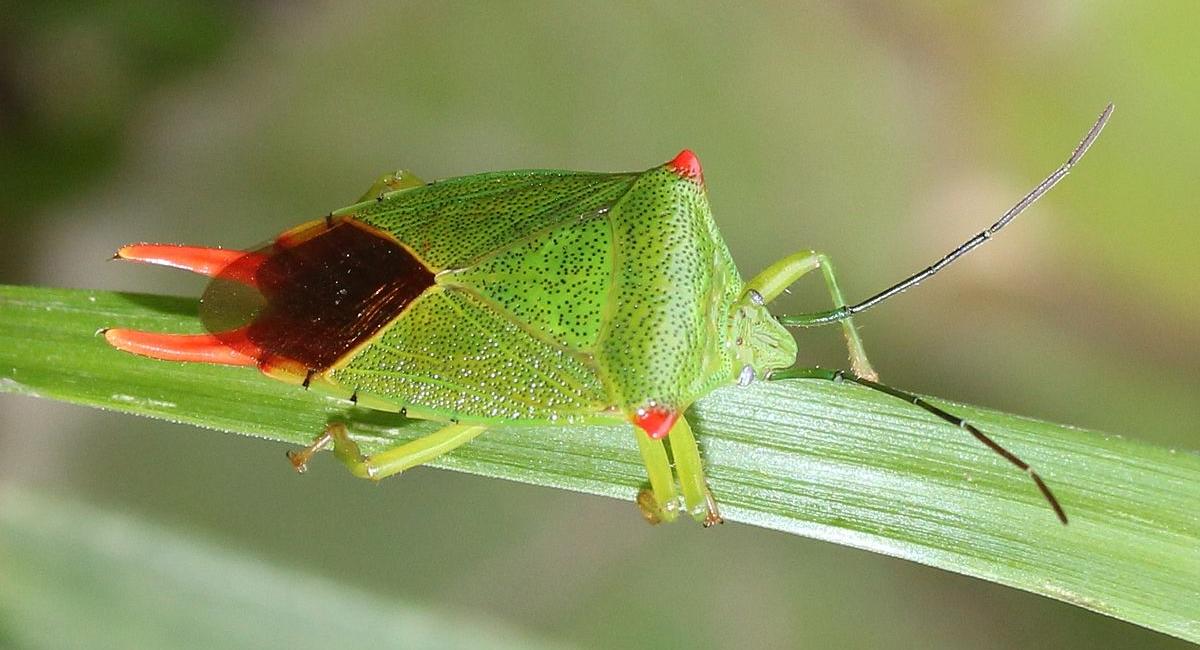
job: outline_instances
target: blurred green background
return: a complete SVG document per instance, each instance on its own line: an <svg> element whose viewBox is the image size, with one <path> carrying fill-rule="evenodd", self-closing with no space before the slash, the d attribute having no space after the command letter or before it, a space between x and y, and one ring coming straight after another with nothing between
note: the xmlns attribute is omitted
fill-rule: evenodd
<svg viewBox="0 0 1200 650"><path fill-rule="evenodd" d="M887 382L917 391L1185 448L1200 448L1200 285L1199 242L1200 66L1196 3L782 3L203 3L0 3L0 282L199 295L202 278L104 261L122 243L145 240L245 247L354 200L381 173L406 166L427 180L507 168L643 169L690 147L700 154L718 222L745 276L794 249L817 248L833 256L851 299L861 298L926 264L991 221L1064 159L1108 100L1118 106L1109 128L1077 172L991 244L946 273L861 319L869 352ZM869 553L746 527L644 526L631 504L425 469L372 487L322 459L303 480L291 473L277 444L0 394L0 484L96 505L205 539L229 551L463 621L489 619L536 638L578 647L1176 647L1184 643L1051 600ZM839 334L830 330L800 332L802 362L843 366ZM824 308L828 299L814 279L784 302L789 311ZM652 596L665 590L675 595L672 609L650 608Z"/></svg>

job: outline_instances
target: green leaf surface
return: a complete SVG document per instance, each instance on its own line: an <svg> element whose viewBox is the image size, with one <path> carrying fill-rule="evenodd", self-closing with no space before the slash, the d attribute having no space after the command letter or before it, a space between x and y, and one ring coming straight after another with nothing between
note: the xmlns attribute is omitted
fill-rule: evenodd
<svg viewBox="0 0 1200 650"><path fill-rule="evenodd" d="M1027 477L964 433L901 401L856 386L813 380L794 380L718 390L687 413L703 447L712 488L728 520L817 538L907 559L1038 593L1193 641L1200 641L1200 455L961 405L949 405L1037 468L1071 515L1070 526L1061 526ZM148 360L111 350L95 332L106 325L175 332L198 331L195 301L145 295L0 286L0 389L305 445L330 420L344 421L367 453L432 431L437 425L366 410L263 377L254 370ZM499 426L433 465L466 472L632 500L645 475L628 427Z"/></svg>
<svg viewBox="0 0 1200 650"><path fill-rule="evenodd" d="M194 535L166 530L129 517L47 498L9 487L0 498L0 608L0 646L7 648L61 648L182 650L192 648L252 649L353 648L523 649L552 647L495 621L434 611L352 589L307 575L293 567L274 567L196 539Z"/></svg>

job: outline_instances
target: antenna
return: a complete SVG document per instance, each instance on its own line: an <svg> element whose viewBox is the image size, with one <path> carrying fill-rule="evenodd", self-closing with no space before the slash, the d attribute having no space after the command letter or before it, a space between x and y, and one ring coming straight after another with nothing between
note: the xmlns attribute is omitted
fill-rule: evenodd
<svg viewBox="0 0 1200 650"><path fill-rule="evenodd" d="M790 316L779 316L778 321L787 327L808 327L841 321L866 310L922 282L988 240L1067 176L1096 140L1112 114L1114 105L1110 102L1067 160L1006 212L1002 217L989 227L948 253L935 263L892 286L857 304L826 311Z"/></svg>
<svg viewBox="0 0 1200 650"><path fill-rule="evenodd" d="M1027 463L994 440L974 425L960 417L952 414L921 397L896 388L860 377L842 370L832 370L817 368L794 368L775 372L770 375L771 380L804 378L823 379L836 383L848 381L902 400L926 411L946 422L965 430L991 450L1028 475L1049 505L1060 522L1064 525L1068 525L1068 517L1056 497L1035 470Z"/></svg>

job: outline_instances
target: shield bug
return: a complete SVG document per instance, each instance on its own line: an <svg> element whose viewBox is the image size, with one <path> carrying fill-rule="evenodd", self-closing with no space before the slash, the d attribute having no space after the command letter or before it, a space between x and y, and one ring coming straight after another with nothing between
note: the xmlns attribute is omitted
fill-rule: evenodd
<svg viewBox="0 0 1200 650"><path fill-rule="evenodd" d="M201 301L201 315L210 334L186 335L107 329L103 335L117 349L158 359L254 366L271 377L332 393L362 406L445 423L437 432L370 456L362 455L342 424L333 423L306 448L288 455L300 472L313 454L328 447L357 476L380 479L428 461L503 423L626 423L634 434L647 470L649 486L636 501L650 522L673 520L682 511L708 526L722 520L706 481L700 454L684 414L694 401L724 384L803 377L850 381L898 397L962 428L1028 474L1064 524L1067 518L1051 492L1029 466L967 422L915 396L878 383L851 317L926 279L988 239L1062 179L1092 144L1112 112L1109 105L1067 161L992 225L927 268L860 303L847 306L827 256L808 250L779 260L748 281L742 280L712 218L700 162L687 149L665 164L637 173L591 173L543 170L488 173L425 184L405 171L380 178L357 203L285 232L261 249L246 251L139 243L119 249L116 258L186 269L213 277ZM850 372L795 368L797 345L786 327L806 327L840 322L849 349ZM790 316L772 316L766 306L800 277L819 269L835 306L830 310Z"/></svg>

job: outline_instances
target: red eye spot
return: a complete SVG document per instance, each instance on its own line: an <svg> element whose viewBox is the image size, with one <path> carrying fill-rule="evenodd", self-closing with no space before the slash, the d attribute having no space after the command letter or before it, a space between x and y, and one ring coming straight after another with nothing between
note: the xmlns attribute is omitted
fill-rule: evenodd
<svg viewBox="0 0 1200 650"><path fill-rule="evenodd" d="M673 171L682 177L694 180L698 183L703 183L702 169L699 160L691 150L685 149L679 153L676 157L666 164Z"/></svg>
<svg viewBox="0 0 1200 650"><path fill-rule="evenodd" d="M652 406L639 409L632 418L633 423L644 430L651 439L659 440L666 437L680 415L677 411L659 406Z"/></svg>

